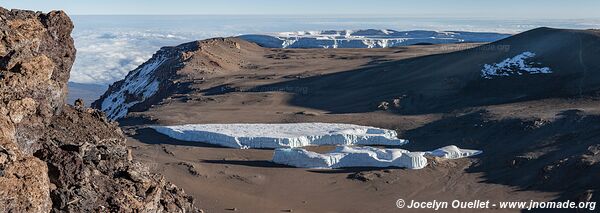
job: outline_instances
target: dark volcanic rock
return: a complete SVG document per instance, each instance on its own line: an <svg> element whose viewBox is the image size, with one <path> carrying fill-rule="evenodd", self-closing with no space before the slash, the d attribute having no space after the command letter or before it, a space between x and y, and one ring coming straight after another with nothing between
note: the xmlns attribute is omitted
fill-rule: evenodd
<svg viewBox="0 0 600 213"><path fill-rule="evenodd" d="M50 210L51 204L48 180L48 171L45 163L30 155L37 145L36 140L42 137L41 131L62 107L66 82L69 76L70 68L74 60L75 51L70 34L73 26L69 18L62 12L51 12L47 14L16 10L10 11L0 8L0 151L0 211L29 212L46 212Z"/></svg>
<svg viewBox="0 0 600 213"><path fill-rule="evenodd" d="M8 111L10 118L17 127L16 133L18 144L24 151L30 153L32 142L39 137L37 130L48 122L49 118L61 109L66 92L66 85L71 67L75 58L75 48L70 34L73 26L69 18L62 12L55 11L47 14L16 10L9 11L0 7L0 58L0 98Z"/></svg>
<svg viewBox="0 0 600 213"><path fill-rule="evenodd" d="M380 178L383 176L383 173L375 171L361 171L363 172L358 172L350 174L347 177L348 179L362 181L362 182L366 182L371 181L375 179Z"/></svg>
<svg viewBox="0 0 600 213"><path fill-rule="evenodd" d="M33 155L48 163L50 182L55 186L51 190L54 210L73 212L110 211L119 212L132 212L142 210L148 212L188 212L194 210L192 198L186 195L183 191L172 184L166 182L162 176L150 173L147 167L137 162L132 161L125 139L116 123L108 123L102 112L93 109L77 108L67 106L60 115L54 117L42 141L42 148Z"/></svg>
<svg viewBox="0 0 600 213"><path fill-rule="evenodd" d="M186 212L195 211L191 198L185 195L182 190L164 180L162 176L148 172L146 167L132 160L125 144L125 139L116 125L108 122L103 113L90 109L65 107L64 102L69 73L75 57L75 49L70 35L73 25L66 13L56 11L46 14L39 12L0 9L0 212L59 212L63 211L82 212L98 211L113 212Z"/></svg>

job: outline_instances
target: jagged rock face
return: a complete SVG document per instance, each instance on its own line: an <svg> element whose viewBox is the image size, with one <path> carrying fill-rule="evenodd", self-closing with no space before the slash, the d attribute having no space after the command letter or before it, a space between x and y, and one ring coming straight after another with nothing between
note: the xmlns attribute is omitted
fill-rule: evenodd
<svg viewBox="0 0 600 213"><path fill-rule="evenodd" d="M93 110L87 110L80 107L76 110L64 105L67 81L75 56L73 40L70 36L73 25L68 16L63 12L44 13L0 8L0 212L57 212L68 211L79 212L100 211L123 212L186 212L195 211L191 198L185 195L182 190L167 182L159 175L149 173L146 167L132 160L126 147L124 137L116 125L108 123L103 113Z"/></svg>
<svg viewBox="0 0 600 213"><path fill-rule="evenodd" d="M29 154L35 148L30 147L39 136L36 130L44 126L53 115L61 109L66 92L66 85L71 67L75 58L75 50L73 41L70 35L73 25L71 21L64 12L36 13L29 11L14 10L10 11L0 8L0 98L2 107L8 110L10 120L17 126L16 137L19 147Z"/></svg>
<svg viewBox="0 0 600 213"><path fill-rule="evenodd" d="M3 112L0 116L0 212L7 212L11 211L18 212L44 212L48 210L51 205L48 182L47 169L44 162L32 156L24 155L17 146L14 139L14 126L8 117Z"/></svg>
<svg viewBox="0 0 600 213"><path fill-rule="evenodd" d="M16 10L9 11L0 7L0 127L2 134L0 134L0 198L0 211L31 212L47 212L51 206L48 181L47 168L44 162L32 156L31 153L37 144L36 141L41 137L40 130L44 128L53 116L61 109L70 68L74 61L75 51L72 39L70 35L73 26L69 18L62 12L51 12L47 14Z"/></svg>
<svg viewBox="0 0 600 213"><path fill-rule="evenodd" d="M66 107L59 116L55 116L45 134L41 148L34 155L48 163L48 174L51 184L52 207L54 211L81 212L96 212L100 211L121 212L193 212L192 198L186 195L183 191L172 184L166 182L162 176L150 173L147 167L137 162L132 161L130 152L125 145L126 140L116 123L109 123L102 112L91 109Z"/></svg>

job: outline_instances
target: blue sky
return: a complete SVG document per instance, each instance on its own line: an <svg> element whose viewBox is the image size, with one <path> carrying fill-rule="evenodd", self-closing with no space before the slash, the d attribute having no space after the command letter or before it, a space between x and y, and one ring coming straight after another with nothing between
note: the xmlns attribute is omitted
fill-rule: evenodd
<svg viewBox="0 0 600 213"><path fill-rule="evenodd" d="M284 0L149 0L2 0L1 6L8 8L20 8L45 11L56 9L62 9L73 15L98 14L170 14L201 15L206 14L243 15L247 14L260 15L272 15L329 14L333 15L352 14L423 17L449 17L511 19L565 19L600 18L600 0L575 0L571 1L561 0L298 0L294 1Z"/></svg>

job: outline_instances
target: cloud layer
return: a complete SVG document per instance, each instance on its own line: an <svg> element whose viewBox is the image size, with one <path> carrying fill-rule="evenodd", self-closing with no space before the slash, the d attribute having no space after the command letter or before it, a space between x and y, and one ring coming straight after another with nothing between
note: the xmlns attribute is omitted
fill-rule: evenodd
<svg viewBox="0 0 600 213"><path fill-rule="evenodd" d="M298 16L161 16L74 16L75 29L73 33L77 50L77 57L71 73L70 81L81 83L109 84L121 79L129 72L150 58L160 47L177 45L186 42L214 37L234 36L244 34L284 32L294 31L344 29L364 29L368 28L379 29L412 30L418 29L429 30L452 30L502 32L515 33L541 26L546 26L568 28L600 28L599 20L534 21L530 20L514 21L449 19L421 18L396 18L355 17L335 18L331 17L321 18L309 18Z"/></svg>
<svg viewBox="0 0 600 213"><path fill-rule="evenodd" d="M134 69L151 57L153 53L163 46L176 45L191 40L185 37L167 33L143 31L117 32L100 32L88 31L78 33L74 35L77 49L77 57L70 80L75 82L84 83L93 83L106 84L111 83L124 77L129 71Z"/></svg>

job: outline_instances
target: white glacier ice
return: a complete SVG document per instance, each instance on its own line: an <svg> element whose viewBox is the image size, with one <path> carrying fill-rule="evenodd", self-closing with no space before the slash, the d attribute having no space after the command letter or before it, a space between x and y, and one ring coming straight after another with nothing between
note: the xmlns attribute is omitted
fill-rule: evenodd
<svg viewBox="0 0 600 213"><path fill-rule="evenodd" d="M450 159L457 159L477 155L482 153L483 152L479 150L461 149L456 146L452 145L444 147L443 147L430 152L427 152L426 155Z"/></svg>
<svg viewBox="0 0 600 213"><path fill-rule="evenodd" d="M170 126L152 126L156 131L175 139L187 141L204 142L227 147L244 149L253 148L272 148L295 147L326 145L402 145L408 143L408 140L398 139L396 131L373 127L348 124L324 123L291 123L287 124L194 124Z"/></svg>
<svg viewBox="0 0 600 213"><path fill-rule="evenodd" d="M288 124L194 124L170 126L150 126L155 130L172 138L180 140L210 143L226 147L245 149L252 148L275 148L272 162L302 168L335 168L358 167L397 167L413 169L424 168L427 164L427 156L432 156L449 159L455 159L473 156L483 152L478 150L461 149L453 145L444 147L428 152L412 152L402 149L386 149L359 145L406 145L407 140L398 139L395 131L373 127L348 124L326 123L290 123ZM337 145L335 150L324 154L308 151L300 147L320 145Z"/></svg>
<svg viewBox="0 0 600 213"><path fill-rule="evenodd" d="M273 156L273 162L280 164L303 168L318 168L322 169L333 168L364 167L397 167L413 169L419 169L427 166L427 160L424 156L424 152L411 152L401 149L382 149L371 147L362 147L338 146L335 150L324 154L313 152L300 148L284 148L276 149Z"/></svg>
<svg viewBox="0 0 600 213"><path fill-rule="evenodd" d="M426 155L433 156L449 159L455 159L473 156L482 153L480 150L473 150L461 149L455 146L449 146L438 149L431 152L411 152L401 149L385 149L370 147L337 146L335 150L324 154L313 152L300 148L285 148L275 149L272 162L280 164L303 168L315 168L326 169L356 167L398 167L412 169L419 169L424 168L427 164Z"/></svg>
<svg viewBox="0 0 600 213"><path fill-rule="evenodd" d="M488 79L492 79L499 76L510 76L528 74L548 74L553 72L549 67L541 67L540 63L530 62L525 61L536 56L536 54L532 52L527 51L515 56L511 58L508 58L499 63L495 63L491 65L485 64L483 69L481 71L481 77Z"/></svg>

